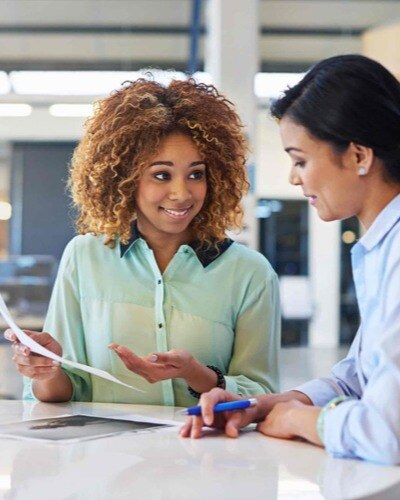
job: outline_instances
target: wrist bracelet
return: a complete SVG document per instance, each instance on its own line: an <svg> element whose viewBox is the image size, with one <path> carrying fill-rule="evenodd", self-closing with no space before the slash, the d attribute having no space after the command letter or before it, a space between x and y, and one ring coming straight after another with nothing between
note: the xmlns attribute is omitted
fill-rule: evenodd
<svg viewBox="0 0 400 500"><path fill-rule="evenodd" d="M331 400L324 406L322 408L317 420L317 432L318 436L324 445L324 424L326 413L330 410L335 408L342 403L349 400L355 399L355 398L343 395L335 397Z"/></svg>
<svg viewBox="0 0 400 500"><path fill-rule="evenodd" d="M207 369L208 368L214 371L217 375L217 382L216 387L220 388L225 389L226 385L224 376L222 371L218 368L212 365L207 365ZM198 399L200 398L201 394L193 389L189 386L188 387L188 392L194 397Z"/></svg>

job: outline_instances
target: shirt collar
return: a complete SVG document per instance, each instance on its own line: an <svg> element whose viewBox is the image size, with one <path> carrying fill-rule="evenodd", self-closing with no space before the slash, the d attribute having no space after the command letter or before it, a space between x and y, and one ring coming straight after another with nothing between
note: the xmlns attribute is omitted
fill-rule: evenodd
<svg viewBox="0 0 400 500"><path fill-rule="evenodd" d="M204 245L198 249L198 243L194 242L187 245L191 247L201 264L205 268L219 257L230 247L234 240L227 238L217 243L216 247L209 248L208 246ZM141 235L138 229L136 220L131 225L131 236L127 244L120 243L120 257L123 258L127 253L141 237Z"/></svg>
<svg viewBox="0 0 400 500"><path fill-rule="evenodd" d="M386 235L398 221L400 218L400 193L380 212L370 227L358 242L360 244L368 251L378 244Z"/></svg>

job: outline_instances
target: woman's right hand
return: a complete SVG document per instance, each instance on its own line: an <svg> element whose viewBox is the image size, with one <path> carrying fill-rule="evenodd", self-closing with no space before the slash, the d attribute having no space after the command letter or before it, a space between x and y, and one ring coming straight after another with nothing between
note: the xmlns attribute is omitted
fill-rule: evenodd
<svg viewBox="0 0 400 500"><path fill-rule="evenodd" d="M4 333L4 337L13 343L13 347L14 355L12 359L15 364L17 369L22 375L37 381L49 381L58 375L60 370L60 363L32 352L27 346L21 344L14 332L8 328ZM23 331L36 342L50 351L62 357L62 347L52 336L47 333L42 333L26 330Z"/></svg>
<svg viewBox="0 0 400 500"><path fill-rule="evenodd" d="M190 416L180 431L180 436L185 437L198 438L202 436L202 430L203 426L213 427L223 429L228 437L237 437L241 428L245 427L258 419L258 410L257 405L244 410L230 411L214 414L213 410L214 406L218 403L241 400L242 398L236 395L229 393L222 389L218 388L214 388L210 392L202 394L199 403L202 409L202 416Z"/></svg>

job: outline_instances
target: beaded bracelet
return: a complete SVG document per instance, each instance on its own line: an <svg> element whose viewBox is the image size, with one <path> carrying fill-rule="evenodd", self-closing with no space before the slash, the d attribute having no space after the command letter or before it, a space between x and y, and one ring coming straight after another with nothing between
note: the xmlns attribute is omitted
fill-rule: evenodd
<svg viewBox="0 0 400 500"><path fill-rule="evenodd" d="M340 404L346 401L351 400L356 398L343 395L334 398L327 403L322 409L318 417L317 422L317 433L322 443L324 443L324 423L325 417L327 412L335 408Z"/></svg>
<svg viewBox="0 0 400 500"><path fill-rule="evenodd" d="M217 375L217 382L216 387L225 389L226 384L224 376L221 370L218 368L212 365L207 365L208 368L214 371ZM190 394L194 397L198 399L200 398L201 394L193 389L189 386L188 385L188 390Z"/></svg>

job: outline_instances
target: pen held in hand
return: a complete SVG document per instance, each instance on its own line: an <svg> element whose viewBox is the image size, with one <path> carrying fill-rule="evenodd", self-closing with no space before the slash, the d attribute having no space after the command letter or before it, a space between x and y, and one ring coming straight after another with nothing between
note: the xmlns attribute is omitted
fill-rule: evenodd
<svg viewBox="0 0 400 500"><path fill-rule="evenodd" d="M213 409L214 413L218 413L226 411L231 411L243 409L256 405L257 401L254 397L250 399L246 399L234 401L229 402L219 403ZM180 413L187 415L196 416L201 415L201 406L194 406L181 411Z"/></svg>

